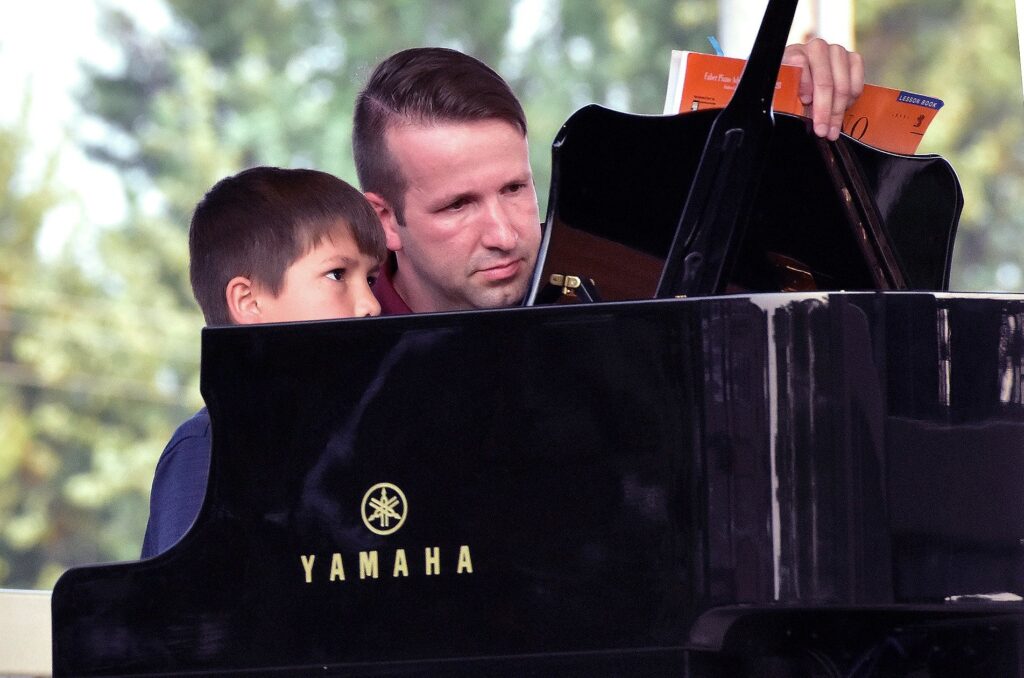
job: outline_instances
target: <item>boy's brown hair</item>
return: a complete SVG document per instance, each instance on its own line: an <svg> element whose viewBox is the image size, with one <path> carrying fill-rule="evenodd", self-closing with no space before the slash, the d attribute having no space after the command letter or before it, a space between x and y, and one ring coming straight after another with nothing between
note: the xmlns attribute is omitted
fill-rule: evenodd
<svg viewBox="0 0 1024 678"><path fill-rule="evenodd" d="M285 169L273 167L254 167L222 180L213 186L196 206L189 230L190 276L193 293L209 326L232 324L224 292L228 283L235 276L244 276L264 286L275 295L280 293L285 273L290 265L336 231L340 221L347 226L361 253L382 260L386 252L384 236L379 220L372 207L357 189L328 173L307 169Z"/></svg>

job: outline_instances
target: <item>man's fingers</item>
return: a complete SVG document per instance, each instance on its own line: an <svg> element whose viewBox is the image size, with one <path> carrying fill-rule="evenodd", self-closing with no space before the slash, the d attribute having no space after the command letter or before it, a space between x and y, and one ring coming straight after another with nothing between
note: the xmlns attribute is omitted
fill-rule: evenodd
<svg viewBox="0 0 1024 678"><path fill-rule="evenodd" d="M805 44L788 45L784 54L783 63L801 68L799 95L804 106L809 105L815 133L819 136L835 140L839 136L846 110L863 91L864 79L864 63L860 54L849 51L840 45L831 45L818 37Z"/></svg>
<svg viewBox="0 0 1024 678"><path fill-rule="evenodd" d="M822 117L827 117L829 128L827 134L828 139L834 140L838 138L841 128L845 111L852 100L849 53L843 46L832 44L828 49L830 66L832 99L830 108Z"/></svg>
<svg viewBox="0 0 1024 678"><path fill-rule="evenodd" d="M809 69L807 68L808 62L804 44L793 44L786 47L782 63L786 65L794 66L800 69L800 80L798 94L801 101L805 106L810 105L813 99L813 83Z"/></svg>
<svg viewBox="0 0 1024 678"><path fill-rule="evenodd" d="M832 124L832 117L835 85L833 72L831 46L823 40L816 38L806 44L807 65L806 67L812 82L811 116L814 124L814 132L821 137L825 137L829 135Z"/></svg>

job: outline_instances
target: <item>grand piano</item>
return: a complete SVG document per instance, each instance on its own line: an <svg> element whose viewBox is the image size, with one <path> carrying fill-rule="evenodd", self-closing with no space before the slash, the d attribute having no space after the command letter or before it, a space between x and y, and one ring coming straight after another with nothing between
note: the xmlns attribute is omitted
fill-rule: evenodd
<svg viewBox="0 0 1024 678"><path fill-rule="evenodd" d="M941 157L906 158L871 152L846 137L835 144L813 140L801 119L775 115L771 137L757 145L772 170L756 174L748 206L725 225L678 185L706 181L701 148L681 126L697 124L714 138L716 114L642 119L589 106L569 119L554 145L555 173L542 255L526 307L486 311L203 330L201 387L215 430L206 500L191 530L170 550L150 560L71 569L57 582L52 601L54 673L59 676L190 675L864 676L1024 676L1024 500L1024 296L946 293L953 236L962 201L955 175ZM792 201L779 196L794 181L812 193L871 196L866 200ZM698 236L707 223L732 234L728 248ZM793 144L802 144L808 163L787 162Z"/></svg>

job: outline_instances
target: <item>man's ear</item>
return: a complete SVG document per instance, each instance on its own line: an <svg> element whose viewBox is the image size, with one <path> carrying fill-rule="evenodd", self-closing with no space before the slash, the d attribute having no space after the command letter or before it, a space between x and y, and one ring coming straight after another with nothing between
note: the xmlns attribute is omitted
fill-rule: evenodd
<svg viewBox="0 0 1024 678"><path fill-rule="evenodd" d="M242 276L236 276L229 281L225 290L226 300L229 316L233 324L253 324L261 322L261 314L256 291L251 280Z"/></svg>
<svg viewBox="0 0 1024 678"><path fill-rule="evenodd" d="M401 242L401 231L394 212L388 201L378 194L371 192L363 193L376 213L382 225L386 238L386 245L389 250L397 252L402 249Z"/></svg>

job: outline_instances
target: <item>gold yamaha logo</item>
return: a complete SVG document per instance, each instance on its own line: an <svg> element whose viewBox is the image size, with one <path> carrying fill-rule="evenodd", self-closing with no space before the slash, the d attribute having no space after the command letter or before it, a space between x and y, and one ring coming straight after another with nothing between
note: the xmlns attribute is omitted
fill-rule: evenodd
<svg viewBox="0 0 1024 678"><path fill-rule="evenodd" d="M396 544L394 548L387 551L375 549L344 553L339 550L328 553L302 553L299 557L304 583L312 584L316 581L341 582L352 581L355 564L358 564L358 579L371 581L386 577L390 566L391 578L397 579L420 575L429 577L452 575L472 575L475 569L469 544L459 544L455 554L453 546L434 546L412 547ZM408 503L401 489L390 483L376 483L364 495L361 505L362 520L368 529L380 536L395 533L404 523L408 513Z"/></svg>
<svg viewBox="0 0 1024 678"><path fill-rule="evenodd" d="M393 484L384 482L373 485L365 494L362 500L361 511L363 522L369 530L379 535L388 535L394 533L402 526L406 518L408 507L406 497L400 488Z"/></svg>

